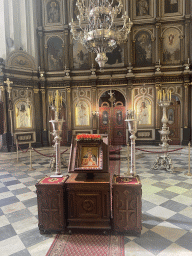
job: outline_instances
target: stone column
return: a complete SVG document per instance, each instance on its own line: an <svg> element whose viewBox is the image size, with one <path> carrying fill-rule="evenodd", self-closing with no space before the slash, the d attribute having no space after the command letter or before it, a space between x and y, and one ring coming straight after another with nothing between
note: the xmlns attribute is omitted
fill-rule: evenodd
<svg viewBox="0 0 192 256"><path fill-rule="evenodd" d="M38 34L39 36L39 51L40 61L40 65L41 69L45 70L43 69L45 68L44 65L44 45L43 34L42 27L40 27L39 30Z"/></svg>
<svg viewBox="0 0 192 256"><path fill-rule="evenodd" d="M127 64L129 67L130 63L132 63L131 57L132 47L131 37L131 33L128 34L127 50Z"/></svg>
<svg viewBox="0 0 192 256"><path fill-rule="evenodd" d="M43 120L43 130L42 134L43 146L48 146L48 137L47 122L47 118L46 103L46 93L45 88L41 88L43 89L40 89L42 98L42 108L43 116L42 114Z"/></svg>
<svg viewBox="0 0 192 256"><path fill-rule="evenodd" d="M68 26L65 26L64 29L64 45L65 43L64 52L64 62L67 70L68 69L70 68L69 55L71 59L72 57L72 52L71 54L72 49L70 48L69 39L70 35L68 30Z"/></svg>
<svg viewBox="0 0 192 256"><path fill-rule="evenodd" d="M97 101L96 92L96 88L94 85L92 88L92 110L93 112L98 111L97 106ZM92 125L93 133L95 134L97 133L98 125L98 116L96 115L92 115L92 114L91 112L92 118Z"/></svg>
<svg viewBox="0 0 192 256"><path fill-rule="evenodd" d="M185 83L184 86L184 92L185 90L184 99L184 128L188 128L189 120L189 108L188 110L189 106L189 85L191 84Z"/></svg>
<svg viewBox="0 0 192 256"><path fill-rule="evenodd" d="M0 86L1 94L1 100L3 103L3 110L4 124L4 133L7 133L7 119L6 104L6 93L5 89L3 85Z"/></svg>
<svg viewBox="0 0 192 256"><path fill-rule="evenodd" d="M40 90L37 88L32 89L34 90L34 115L36 133L36 144L35 142L36 147L41 147L42 145L42 133L41 135L42 129L42 116L40 100Z"/></svg>
<svg viewBox="0 0 192 256"><path fill-rule="evenodd" d="M189 122L189 91L190 83L184 83L184 105L183 103L184 116L183 125L184 123L183 132L183 139L182 144L184 145L188 145L188 143L190 139L191 131L190 133Z"/></svg>
<svg viewBox="0 0 192 256"><path fill-rule="evenodd" d="M182 34L180 37L180 49L184 49L184 37ZM183 63L184 59L184 50L179 51L181 52L181 63Z"/></svg>
<svg viewBox="0 0 192 256"><path fill-rule="evenodd" d="M158 90L161 90L160 84L156 84L155 87L155 96L154 103L156 112L155 113L154 120L156 128L156 129L160 129L161 124L161 120L159 119L161 119L160 114L160 108L158 104L158 98L157 100Z"/></svg>
<svg viewBox="0 0 192 256"><path fill-rule="evenodd" d="M67 102L67 124L68 128L67 141L69 145L71 143L72 135L72 122L71 124L72 118L72 113L71 109L72 111L71 98L71 89L69 85L67 87L67 98L66 96Z"/></svg>
<svg viewBox="0 0 192 256"><path fill-rule="evenodd" d="M186 20L185 23L185 48L184 46L185 53L185 57L184 59L185 63L188 63L188 57L190 60L190 36L189 38L190 33L189 28L190 30L190 20ZM182 46L181 49L183 49Z"/></svg>
<svg viewBox="0 0 192 256"><path fill-rule="evenodd" d="M132 54L131 58L132 60L132 64L135 65L136 63L136 58L135 45L136 41L134 39L132 42Z"/></svg>
<svg viewBox="0 0 192 256"><path fill-rule="evenodd" d="M156 54L155 59L155 63L159 63L159 60L161 60L161 55L160 57L161 49L161 45L162 41L160 39L160 28L161 24L160 23L156 23L156 42L155 40L156 44L156 48L155 52Z"/></svg>

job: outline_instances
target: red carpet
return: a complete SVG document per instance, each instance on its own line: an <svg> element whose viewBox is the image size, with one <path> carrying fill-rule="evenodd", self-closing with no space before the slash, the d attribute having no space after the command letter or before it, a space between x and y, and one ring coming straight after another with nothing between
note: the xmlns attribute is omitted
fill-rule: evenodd
<svg viewBox="0 0 192 256"><path fill-rule="evenodd" d="M124 237L119 235L115 235L107 234L109 235L95 234L81 234L77 233L79 234L65 235L63 234L57 235L50 248L46 256L124 256ZM119 175L120 173L120 160L116 158L116 160L110 160L109 164L110 178L110 183L112 186L112 179L114 174ZM115 152L112 153L116 156ZM116 149L118 148L113 148ZM112 197L112 192L111 195Z"/></svg>
<svg viewBox="0 0 192 256"><path fill-rule="evenodd" d="M98 235L82 234L78 234L66 235L60 234L62 235L57 235L46 256L124 256L124 245L123 236L105 235Z"/></svg>

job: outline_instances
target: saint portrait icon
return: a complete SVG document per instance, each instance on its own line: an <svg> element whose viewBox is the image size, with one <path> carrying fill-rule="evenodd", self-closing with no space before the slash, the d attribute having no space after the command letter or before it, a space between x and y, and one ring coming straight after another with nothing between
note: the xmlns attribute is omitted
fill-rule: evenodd
<svg viewBox="0 0 192 256"><path fill-rule="evenodd" d="M82 147L81 162L81 167L97 167L98 165L98 148L96 147Z"/></svg>

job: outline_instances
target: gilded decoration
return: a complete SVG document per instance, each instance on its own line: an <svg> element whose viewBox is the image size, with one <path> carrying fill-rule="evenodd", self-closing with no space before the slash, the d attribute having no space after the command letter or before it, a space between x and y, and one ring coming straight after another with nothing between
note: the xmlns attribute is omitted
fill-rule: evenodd
<svg viewBox="0 0 192 256"><path fill-rule="evenodd" d="M20 101L15 104L15 121L16 129L19 129L32 128L32 109L31 104L27 104L24 100L22 101Z"/></svg>
<svg viewBox="0 0 192 256"><path fill-rule="evenodd" d="M179 64L180 62L181 57L180 44L180 37L181 33L179 29L172 27L167 29L166 29L163 34L163 63L166 64Z"/></svg>
<svg viewBox="0 0 192 256"><path fill-rule="evenodd" d="M90 126L90 108L87 102L83 100L79 100L75 106L75 126L79 127Z"/></svg>
<svg viewBox="0 0 192 256"><path fill-rule="evenodd" d="M17 50L19 51L12 51L9 55L6 62L6 65L9 67L22 69L26 70L25 69L35 70L37 69L34 58L31 56L26 52L22 50Z"/></svg>

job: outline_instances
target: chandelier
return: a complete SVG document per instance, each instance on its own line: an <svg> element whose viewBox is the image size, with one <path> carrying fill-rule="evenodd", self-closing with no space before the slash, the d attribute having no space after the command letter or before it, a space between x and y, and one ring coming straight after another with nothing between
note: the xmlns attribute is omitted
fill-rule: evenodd
<svg viewBox="0 0 192 256"><path fill-rule="evenodd" d="M70 24L72 34L74 39L79 41L83 45L91 52L94 52L98 55L95 59L98 64L100 68L103 68L108 59L106 55L107 52L111 52L118 46L116 45L126 41L131 30L133 24L125 11L124 15L122 15L121 19L117 21L117 17L122 11L123 5L122 0L114 0L117 4L116 6L113 0L77 0L76 5L79 11L79 15L77 16L78 24L72 20Z"/></svg>

